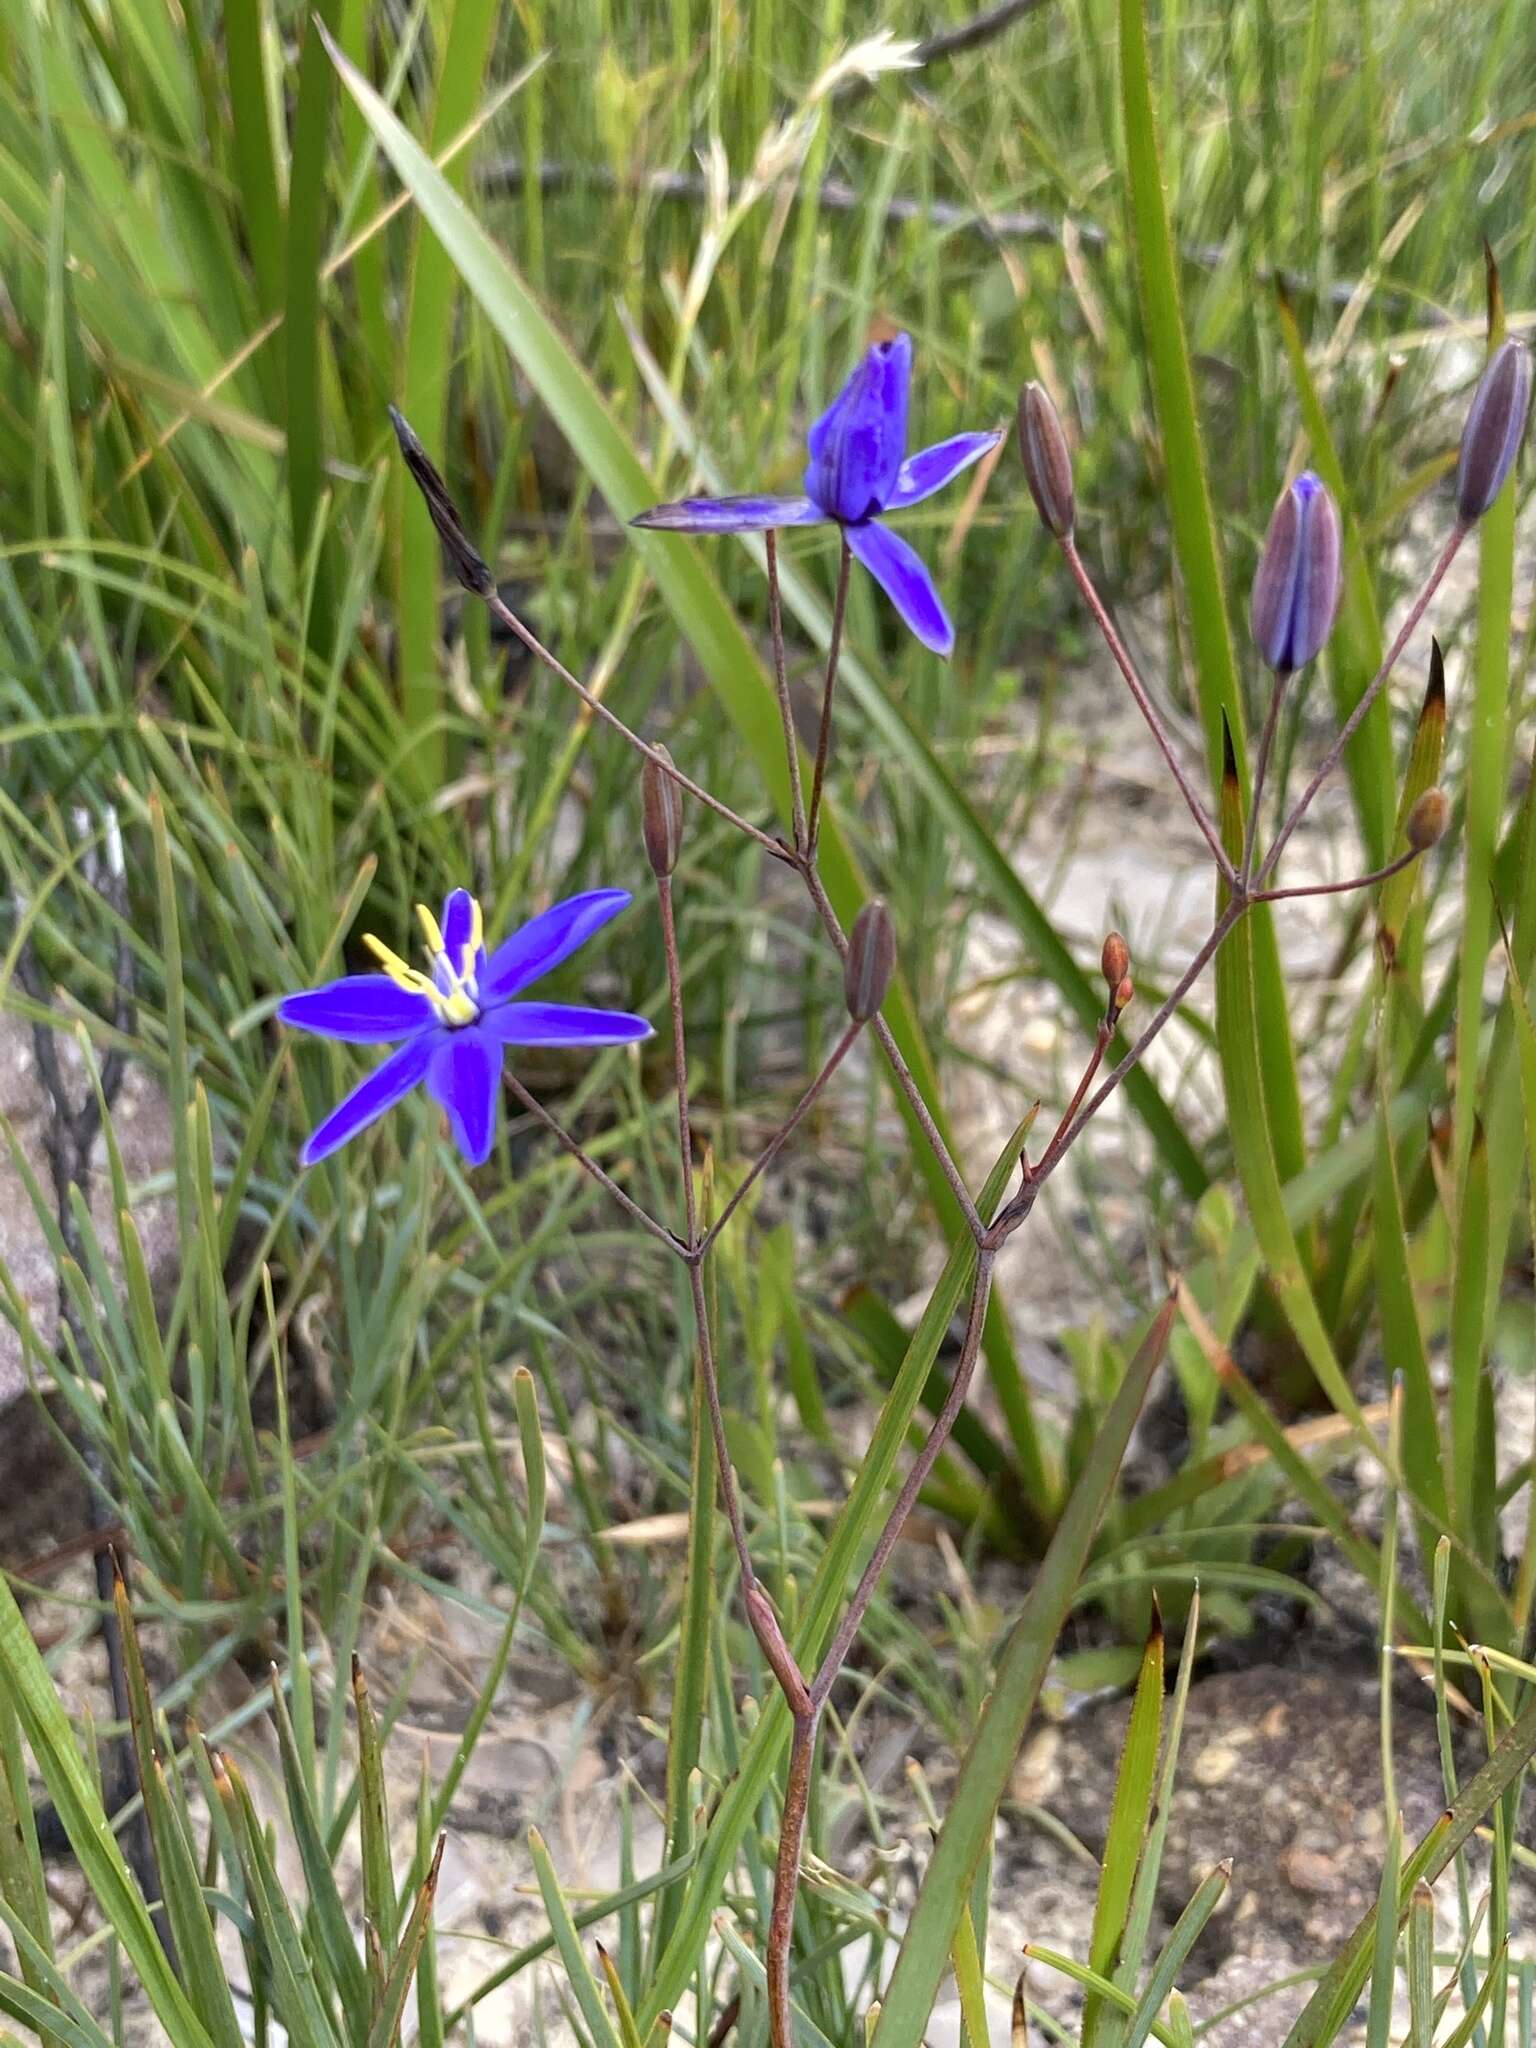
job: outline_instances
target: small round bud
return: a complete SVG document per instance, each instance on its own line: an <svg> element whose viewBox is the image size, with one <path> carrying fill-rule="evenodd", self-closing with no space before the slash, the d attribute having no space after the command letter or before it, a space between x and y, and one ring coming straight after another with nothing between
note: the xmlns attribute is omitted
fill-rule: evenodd
<svg viewBox="0 0 1536 2048"><path fill-rule="evenodd" d="M1072 534L1075 517L1075 494L1070 450L1058 413L1043 386L1033 381L1025 386L1018 403L1018 436L1021 458L1028 486L1042 522L1058 539Z"/></svg>
<svg viewBox="0 0 1536 2048"><path fill-rule="evenodd" d="M1272 517L1255 576L1250 611L1253 636L1264 662L1277 672L1291 673L1314 659L1332 631L1342 589L1340 520L1333 498L1317 475L1305 471L1281 494Z"/></svg>
<svg viewBox="0 0 1536 2048"><path fill-rule="evenodd" d="M1130 972L1131 958L1127 943L1119 931L1110 931L1104 942L1101 957L1101 970L1107 985L1112 993Z"/></svg>
<svg viewBox="0 0 1536 2048"><path fill-rule="evenodd" d="M1525 427L1531 397L1532 369L1530 354L1520 342L1512 339L1504 341L1489 359L1474 396L1461 439L1456 484L1457 513L1464 524L1472 524L1490 509L1512 468Z"/></svg>
<svg viewBox="0 0 1536 2048"><path fill-rule="evenodd" d="M851 1018L862 1025L877 1013L883 1003L895 968L895 931L887 908L882 900L873 899L862 908L853 924L845 966L845 1000Z"/></svg>
<svg viewBox="0 0 1536 2048"><path fill-rule="evenodd" d="M1410 848L1417 853L1425 853L1439 842L1444 835L1449 819L1449 801L1440 788L1431 788L1420 796L1411 810L1405 826L1405 834Z"/></svg>
<svg viewBox="0 0 1536 2048"><path fill-rule="evenodd" d="M1121 979L1114 992L1113 1005L1117 1016L1129 1007L1134 998L1135 991L1132 977L1128 974Z"/></svg>
<svg viewBox="0 0 1536 2048"><path fill-rule="evenodd" d="M675 868L680 850L683 826L682 793L674 779L657 761L647 758L642 769L642 829L646 855L657 878L669 876ZM671 758L665 747L658 745L654 752L670 764Z"/></svg>

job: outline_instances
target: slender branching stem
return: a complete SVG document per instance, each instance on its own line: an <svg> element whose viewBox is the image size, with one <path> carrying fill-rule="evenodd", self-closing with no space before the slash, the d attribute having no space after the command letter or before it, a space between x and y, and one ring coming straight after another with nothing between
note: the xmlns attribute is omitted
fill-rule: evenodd
<svg viewBox="0 0 1536 2048"><path fill-rule="evenodd" d="M687 1257L687 1248L672 1231L644 1210L580 1144L570 1132L536 1099L514 1073L506 1076L506 1085L520 1105L549 1131L576 1162L620 1207L627 1216L679 1257Z"/></svg>
<svg viewBox="0 0 1536 2048"><path fill-rule="evenodd" d="M1098 1071L1115 1028L1115 1023L1107 1014L1097 1025L1093 1051L1081 1077L1050 1141L1036 1166L1032 1167L1025 1160L1023 1177L1026 1182L1036 1179L1039 1170L1046 1169L1061 1145Z"/></svg>
<svg viewBox="0 0 1536 2048"><path fill-rule="evenodd" d="M1273 902L1347 893L1365 889L1386 881L1404 870L1421 857L1424 849L1410 848L1395 859L1372 872L1338 881L1258 891L1250 897L1252 902Z"/></svg>
<svg viewBox="0 0 1536 2048"><path fill-rule="evenodd" d="M880 1045L896 1081L952 1191L973 1236L979 1243L986 1231L961 1174L884 1017L877 1013L870 1021L870 1027ZM812 859L800 866L810 898L841 959L846 957L849 943Z"/></svg>
<svg viewBox="0 0 1536 2048"><path fill-rule="evenodd" d="M779 1126L698 1245L698 1255L701 1259L707 1255L755 1182L768 1168L810 1110L855 1043L863 1027L858 1022L850 1022L817 1075L803 1094L793 1111Z"/></svg>
<svg viewBox="0 0 1536 2048"><path fill-rule="evenodd" d="M805 840L802 849L807 859L813 860L818 841L821 802L832 729L834 702L851 570L852 554L846 536L840 528L840 562L832 616L821 711Z"/></svg>
<svg viewBox="0 0 1536 2048"><path fill-rule="evenodd" d="M800 1875L800 1862L808 1811L812 1769L820 1715L820 1706L807 1706L794 1713L765 1960L771 2048L795 2048L790 1983L794 1914Z"/></svg>
<svg viewBox="0 0 1536 2048"><path fill-rule="evenodd" d="M768 583L770 640L776 693L785 738L792 818L792 843L798 854L804 855L808 845L806 814L801 774L800 754L788 684L778 560L777 532L770 528L765 535L765 558Z"/></svg>
<svg viewBox="0 0 1536 2048"><path fill-rule="evenodd" d="M680 1172L684 1214L684 1241L691 1254L700 1245L694 1177L681 971L671 876L659 873L656 881L668 985L678 1123Z"/></svg>
<svg viewBox="0 0 1536 2048"><path fill-rule="evenodd" d="M1250 806L1240 873L1245 886L1251 881L1264 792L1282 707L1292 672L1282 668L1275 675L1260 742L1254 773Z"/></svg>
<svg viewBox="0 0 1536 2048"><path fill-rule="evenodd" d="M1377 698L1471 529L1460 523L1453 530L1388 649L1379 668L1279 830L1254 878L1261 886L1275 868L1288 841L1322 787L1336 769L1351 739Z"/></svg>
<svg viewBox="0 0 1536 2048"><path fill-rule="evenodd" d="M951 1431L965 1401L979 1355L991 1288L996 1251L984 1246L978 1252L961 1349L944 1402L910 1468L842 1618L810 1686L810 1701L817 1711L825 1703L860 1628L866 1610L913 1507Z"/></svg>
<svg viewBox="0 0 1536 2048"><path fill-rule="evenodd" d="M750 1555L740 1494L727 1440L702 1268L698 1259L689 1258L688 1268L702 1377L721 1486L744 1594L749 1594L757 1583Z"/></svg>
<svg viewBox="0 0 1536 2048"><path fill-rule="evenodd" d="M485 599L488 609L546 668L579 697L590 714L604 721L646 759L652 762L675 783L778 859L793 864L793 854L777 839L749 821L678 768L666 754L648 744L580 680L537 637L495 591Z"/></svg>
<svg viewBox="0 0 1536 2048"><path fill-rule="evenodd" d="M1186 775L1171 739L1129 652L1078 551L1070 532L1060 540L1065 559L1095 622L1196 823L1205 838L1220 871L1229 884L1236 880L1236 872L1223 846L1217 826Z"/></svg>

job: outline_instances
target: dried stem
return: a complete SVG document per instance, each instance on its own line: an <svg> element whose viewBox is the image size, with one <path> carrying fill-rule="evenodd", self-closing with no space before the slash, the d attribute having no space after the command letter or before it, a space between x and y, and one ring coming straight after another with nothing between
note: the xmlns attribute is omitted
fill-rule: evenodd
<svg viewBox="0 0 1536 2048"><path fill-rule="evenodd" d="M1061 538L1062 551L1080 591L1172 775L1224 878L1232 884L1237 874L1223 846L1217 826L1184 772L1172 741L1129 652L1093 582L1070 533Z"/></svg>
<svg viewBox="0 0 1536 2048"><path fill-rule="evenodd" d="M790 1990L790 1975L794 1914L800 1874L800 1861L808 1810L812 1766L820 1717L819 1705L795 1712L786 1780L765 1961L771 2040L774 2048L793 2048L795 2038Z"/></svg>
<svg viewBox="0 0 1536 2048"><path fill-rule="evenodd" d="M792 863L793 855L780 841L746 819L682 771L663 752L647 743L561 662L494 591L483 600L493 615L554 675L580 698L590 714L604 721L644 757L666 774L673 782L746 835L776 859Z"/></svg>
<svg viewBox="0 0 1536 2048"><path fill-rule="evenodd" d="M1286 845L1321 788L1337 767L1349 742L1368 713L1455 558L1471 528L1457 524L1393 640L1379 668L1281 828L1254 878L1261 885L1273 871Z"/></svg>
<svg viewBox="0 0 1536 2048"><path fill-rule="evenodd" d="M834 701L852 560L852 555L846 535L840 527L840 563L832 616L822 704L806 834L801 851L807 861L814 861L818 838L823 785L831 738Z"/></svg>

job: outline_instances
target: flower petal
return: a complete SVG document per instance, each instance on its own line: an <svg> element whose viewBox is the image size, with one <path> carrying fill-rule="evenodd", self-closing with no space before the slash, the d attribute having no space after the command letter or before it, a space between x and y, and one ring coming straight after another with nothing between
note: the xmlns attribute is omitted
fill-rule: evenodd
<svg viewBox="0 0 1536 2048"><path fill-rule="evenodd" d="M629 521L635 527L660 530L710 533L758 531L820 522L826 515L806 496L745 496L687 499L655 506Z"/></svg>
<svg viewBox="0 0 1536 2048"><path fill-rule="evenodd" d="M433 1024L437 1014L428 996L403 989L386 974L347 976L323 987L285 996L275 1013L281 1021L293 1027L346 1043L383 1043L398 1040Z"/></svg>
<svg viewBox="0 0 1536 2048"><path fill-rule="evenodd" d="M911 349L910 337L901 334L870 348L833 403L811 429L808 440L811 459L805 474L806 491L828 516L847 523L860 521L883 509L896 485L906 447Z"/></svg>
<svg viewBox="0 0 1536 2048"><path fill-rule="evenodd" d="M884 589L908 628L923 645L947 657L953 649L954 631L924 562L904 540L883 526L872 522L844 529L851 550Z"/></svg>
<svg viewBox="0 0 1536 2048"><path fill-rule="evenodd" d="M475 900L467 889L455 888L445 897L441 927L445 951L450 962L456 966L461 962L474 930L475 918Z"/></svg>
<svg viewBox="0 0 1536 2048"><path fill-rule="evenodd" d="M429 1094L447 1114L456 1144L470 1166L481 1166L489 1156L493 1142L502 1063L501 1050L480 1027L469 1027L444 1033L435 1047L427 1080Z"/></svg>
<svg viewBox="0 0 1536 2048"><path fill-rule="evenodd" d="M1001 430L960 434L924 449L902 464L893 491L887 501L887 509L900 509L916 504L944 487L956 476L998 445L1003 438Z"/></svg>
<svg viewBox="0 0 1536 2048"><path fill-rule="evenodd" d="M495 949L478 981L482 1004L503 1001L528 983L551 971L632 901L629 891L609 889L582 893L554 905L512 934Z"/></svg>
<svg viewBox="0 0 1536 2048"><path fill-rule="evenodd" d="M636 1042L653 1036L653 1028L644 1018L630 1013L550 1003L524 1003L512 1002L488 1011L482 1016L480 1028L503 1044L599 1047Z"/></svg>
<svg viewBox="0 0 1536 2048"><path fill-rule="evenodd" d="M428 1074L439 1034L425 1031L389 1056L325 1118L303 1146L300 1156L302 1166L312 1166L327 1157L395 1105Z"/></svg>

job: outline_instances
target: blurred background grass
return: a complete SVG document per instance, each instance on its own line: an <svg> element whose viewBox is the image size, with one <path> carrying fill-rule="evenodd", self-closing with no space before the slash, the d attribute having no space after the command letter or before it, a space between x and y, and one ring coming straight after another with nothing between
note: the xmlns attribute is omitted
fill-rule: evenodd
<svg viewBox="0 0 1536 2048"><path fill-rule="evenodd" d="M190 1698L245 1644L346 1668L379 1566L476 1610L523 1569L525 1533L502 1476L512 1362L531 1366L569 1470L528 1603L553 1655L652 1704L679 1618L679 1550L615 1546L610 1525L689 1502L687 1300L555 1152L514 1126L499 1170L467 1183L415 1108L301 1185L295 1147L356 1062L279 1041L271 1005L466 878L502 923L559 892L635 879L640 842L631 759L444 588L436 543L393 455L384 408L397 402L440 461L509 594L566 663L737 808L764 814L763 778L583 464L386 167L299 4L49 3L0 9L0 507L0 849L10 901L5 1004L24 1023L41 1013L15 969L26 952L101 1058L117 1045L166 1088L175 1152L102 1233L132 1272L135 1203L172 1196L183 1250L168 1306L78 1288L92 1356L29 1339L29 1363L97 1456ZM555 322L665 496L702 474L728 488L795 489L803 432L876 326L915 336L914 436L1005 420L1026 376L1046 382L1074 431L1087 547L1197 753L1202 700L1184 630L1129 218L1114 7L1102 0L1022 7L972 40L958 3L907 20L844 5L329 4L317 14L447 172ZM1169 5L1149 19L1151 80L1230 605L1238 616L1270 504L1300 447L1308 378L1331 430L1371 603L1388 617L1444 524L1444 481L1483 344L1486 240L1517 332L1536 293L1536 34L1516 0L1472 9L1451 34L1429 5ZM833 798L864 876L889 899L940 1095L995 1093L1013 1123L1040 1077L991 1062L955 1018L978 984L977 924L1002 921L994 1000L1043 985L1067 1030L1098 947L1053 951L1033 913L1061 878L1019 856L1106 799L1085 624L1007 458L980 500L938 500L908 521L963 627L949 667L908 646L869 588L855 584L849 640L868 682L843 696ZM904 1344L891 1319L934 1232L927 1194L864 1075L722 1278L737 1455L789 1585L817 1553L795 1499L839 1492L847 1447L825 1410L876 1399ZM1058 1235L1102 1315L1055 1318L1066 1393L1044 1425L1044 1498L1027 1498L1032 1424L991 1409L946 1463L934 1499L977 1546L1027 1556L1082 1460L1148 1296L1149 1245L1196 1267L1222 1335L1285 1356L1286 1320L1253 1274L1200 1034L1135 1146L1130 1202L1101 1220L1102 1167ZM1418 1133L1444 1085L1461 868L1447 857L1428 874L1431 931L1392 1059L1376 1059L1373 992L1339 975L1297 993L1308 1143L1290 1180L1307 1267L1340 1357L1380 1376L1369 1180L1377 1098L1396 1098L1411 1314L1439 1355L1463 1201ZM694 814L679 893L701 1128L729 1176L796 1093L838 1013L832 964L753 849ZM1181 1333L1177 1453L1150 1499L1113 1512L1091 1651L1134 1673L1155 1570L1207 1573L1207 1628L1238 1631L1300 1550L1254 1543L1298 1475L1229 1478L1211 1462L1265 1426L1220 1406L1206 1352ZM1461 1352L1530 1371L1516 1018L1487 1016L1492 1234ZM664 1061L618 1055L528 1076L657 1207L672 1200ZM1521 569L1503 727L1482 770L1483 827L1509 824L1495 876L1528 972L1536 909L1525 771L1532 630ZM949 1627L886 1607L876 1628L954 1741L974 1717L984 1650L972 1642L960 1696L943 1679ZM665 984L651 920L616 926L590 989L659 1015ZM1459 792L1476 646L1468 586L1435 614L1451 681L1450 788ZM707 560L754 639L764 632L761 574L733 543ZM917 68L836 73L827 68L882 29L934 45ZM328 1389L316 1441L292 1455L289 1371ZM1296 708L1286 754L1306 759L1330 717L1321 686ZM1402 678L1391 742L1399 780L1423 677ZM833 558L815 535L786 551L824 600ZM424 1566L412 1547L448 1527L475 1568ZM93 879L113 819L127 848L122 897ZM1362 778L1352 833L1368 847L1392 816ZM91 1228L58 1258L100 1276ZM131 1011L115 1015L121 947L133 957ZM1338 959L1363 959L1371 936L1343 921ZM1505 1571L1483 1540L1468 1585Z"/></svg>

